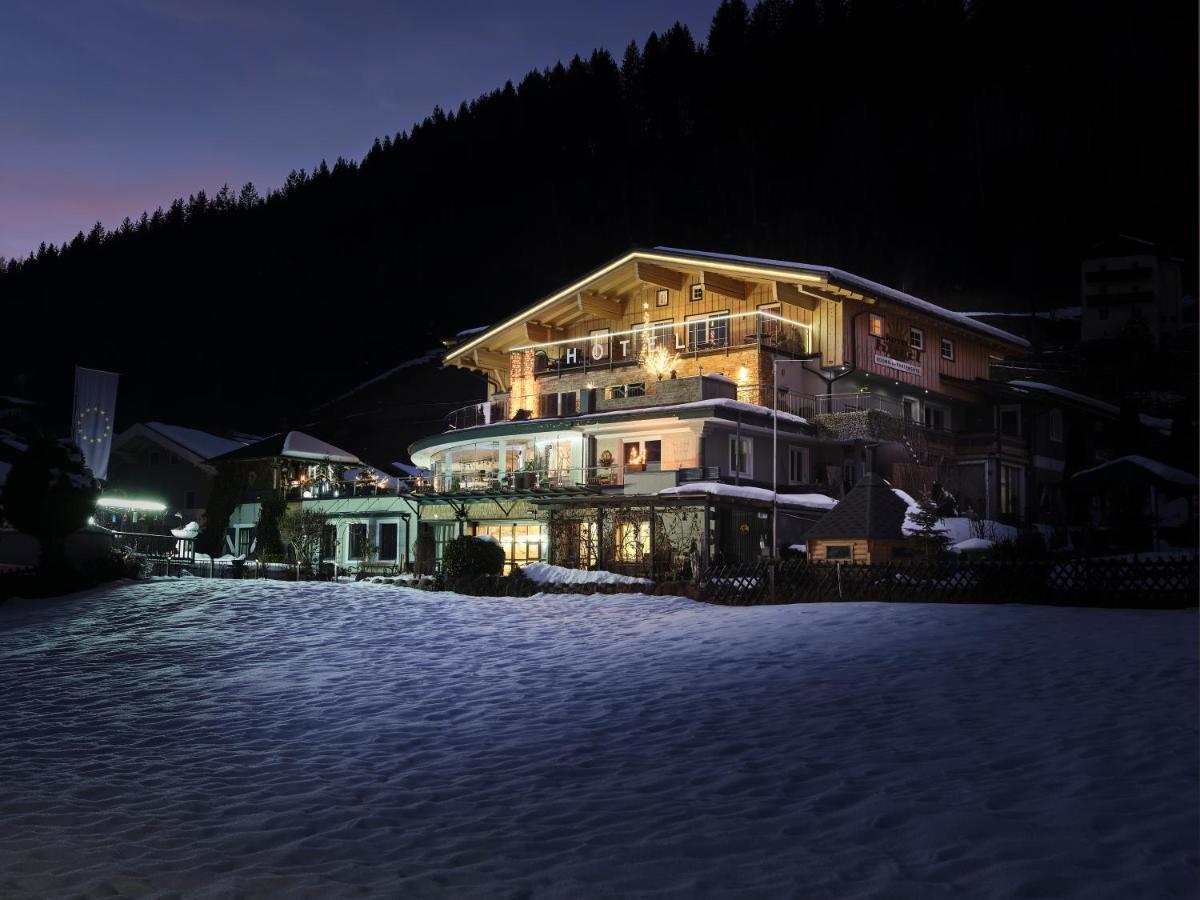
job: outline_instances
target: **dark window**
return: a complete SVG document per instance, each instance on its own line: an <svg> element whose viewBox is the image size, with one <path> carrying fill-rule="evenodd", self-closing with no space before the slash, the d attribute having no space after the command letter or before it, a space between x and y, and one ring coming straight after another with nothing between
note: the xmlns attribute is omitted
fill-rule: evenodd
<svg viewBox="0 0 1200 900"><path fill-rule="evenodd" d="M626 385L612 385L609 390L609 395L610 399L624 399L626 396Z"/></svg>
<svg viewBox="0 0 1200 900"><path fill-rule="evenodd" d="M850 489L856 484L857 475L857 465L853 462L845 462L843 465L843 485L846 491Z"/></svg>
<svg viewBox="0 0 1200 900"><path fill-rule="evenodd" d="M361 523L349 525L349 551L348 558L353 559L361 559L364 553L366 541L366 525Z"/></svg>
<svg viewBox="0 0 1200 900"><path fill-rule="evenodd" d="M333 559L336 555L336 526L327 524L322 527L320 555L324 559Z"/></svg>
<svg viewBox="0 0 1200 900"><path fill-rule="evenodd" d="M690 299L694 302L704 300L704 288L703 284L693 284L691 287L691 292Z"/></svg>
<svg viewBox="0 0 1200 900"><path fill-rule="evenodd" d="M398 535L398 523L382 523L379 527L379 559L384 560L393 560L397 559Z"/></svg>
<svg viewBox="0 0 1200 900"><path fill-rule="evenodd" d="M627 385L626 396L629 397L638 397L645 396L646 392L646 387L644 382L642 383L635 383Z"/></svg>
<svg viewBox="0 0 1200 900"><path fill-rule="evenodd" d="M249 554L252 550L254 543L256 530L253 526L249 528L243 528L238 530L238 541L237 554L244 556Z"/></svg>
<svg viewBox="0 0 1200 900"><path fill-rule="evenodd" d="M661 464L661 441L657 440L645 441L645 455L647 464Z"/></svg>
<svg viewBox="0 0 1200 900"><path fill-rule="evenodd" d="M1013 436L1019 436L1021 432L1020 423L1020 411L1019 407L1013 406L1000 407L999 414L999 429L1002 434Z"/></svg>
<svg viewBox="0 0 1200 900"><path fill-rule="evenodd" d="M910 346L919 350L923 349L923 333L920 329L912 328L910 331Z"/></svg>
<svg viewBox="0 0 1200 900"><path fill-rule="evenodd" d="M951 339L943 338L941 341L941 357L948 360L954 360L955 356L954 348L954 344Z"/></svg>
<svg viewBox="0 0 1200 900"><path fill-rule="evenodd" d="M196 508L196 496L194 491L189 491L185 493L184 503L184 507L190 509Z"/></svg>
<svg viewBox="0 0 1200 900"><path fill-rule="evenodd" d="M826 559L847 559L851 558L851 545L826 545Z"/></svg>

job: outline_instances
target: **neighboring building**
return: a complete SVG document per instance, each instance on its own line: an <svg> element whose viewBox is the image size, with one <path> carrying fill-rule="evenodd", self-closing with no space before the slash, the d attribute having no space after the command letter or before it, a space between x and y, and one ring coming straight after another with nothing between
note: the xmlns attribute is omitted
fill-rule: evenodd
<svg viewBox="0 0 1200 900"><path fill-rule="evenodd" d="M879 563L912 558L912 541L902 531L909 503L899 496L887 481L876 475L867 475L835 506L814 523L806 535L808 556L812 561L860 564Z"/></svg>
<svg viewBox="0 0 1200 900"><path fill-rule="evenodd" d="M227 528L226 551L233 555L250 555L257 551L257 529L263 497L276 492L288 501L323 514L330 520L321 550L322 561L344 568L369 565L404 567L408 564L415 535L409 525L417 509L407 495L408 479L365 464L354 454L302 431L289 431L276 434L214 460L224 475L243 487L243 502L234 509Z"/></svg>
<svg viewBox="0 0 1200 900"><path fill-rule="evenodd" d="M167 507L166 518L169 525L177 514L183 522L201 521L207 506L216 472L212 459L243 447L257 438L244 435L227 437L192 428L155 422L136 423L115 437L105 487L105 496L158 500Z"/></svg>
<svg viewBox="0 0 1200 900"><path fill-rule="evenodd" d="M1169 256L1163 249L1151 242L1124 235L1095 245L1081 265L1082 312L1081 337L1084 342L1121 339L1128 336L1131 330L1144 330L1156 349L1161 346L1165 337L1179 333L1183 323L1182 286L1182 261Z"/></svg>

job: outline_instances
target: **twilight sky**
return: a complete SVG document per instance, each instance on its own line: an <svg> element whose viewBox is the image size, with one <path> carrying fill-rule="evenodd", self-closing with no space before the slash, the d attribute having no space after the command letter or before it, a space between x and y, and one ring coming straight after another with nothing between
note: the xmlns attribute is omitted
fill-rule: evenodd
<svg viewBox="0 0 1200 900"><path fill-rule="evenodd" d="M100 220L107 228L202 188L211 193L227 181L234 189L251 180L261 189L278 186L291 168L311 169L321 159L362 158L374 137L406 130L438 104L447 109L527 73L603 45L619 60L626 44L682 20L702 42L718 0L605 0L525 0L422 3L409 0L357 0L335 3L306 0L104 0L11 0L5 4L0 39L0 256L25 255L42 241L61 243Z"/></svg>

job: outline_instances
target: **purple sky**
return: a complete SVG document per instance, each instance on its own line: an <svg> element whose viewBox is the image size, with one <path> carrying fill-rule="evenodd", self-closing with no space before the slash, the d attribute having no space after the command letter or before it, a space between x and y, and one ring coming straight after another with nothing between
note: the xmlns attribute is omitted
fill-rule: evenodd
<svg viewBox="0 0 1200 900"><path fill-rule="evenodd" d="M278 186L291 168L311 169L321 159L362 158L374 137L407 129L439 103L447 109L527 73L603 45L619 59L626 44L682 20L703 41L718 0L613 0L594 4L579 0L511 0L507 2L312 2L308 0L106 0L16 0L5 5L0 44L0 256L25 255L42 241L60 243L99 220L109 227L202 188L211 193L227 181L234 189L251 180L261 189Z"/></svg>

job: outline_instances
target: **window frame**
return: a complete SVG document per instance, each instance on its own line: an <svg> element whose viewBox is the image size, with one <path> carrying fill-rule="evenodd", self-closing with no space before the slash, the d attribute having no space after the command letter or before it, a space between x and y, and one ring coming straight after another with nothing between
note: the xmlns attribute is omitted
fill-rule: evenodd
<svg viewBox="0 0 1200 900"><path fill-rule="evenodd" d="M870 335L874 337L883 337L884 332L883 321L883 317L876 314L870 314L868 325Z"/></svg>
<svg viewBox="0 0 1200 900"><path fill-rule="evenodd" d="M1060 444L1064 442L1064 423L1061 409L1054 408L1049 411L1047 425L1048 441Z"/></svg>
<svg viewBox="0 0 1200 900"><path fill-rule="evenodd" d="M359 560L363 559L367 541L367 531L368 525L364 522L353 522L347 524L347 560ZM356 552L355 542L356 529L361 529L361 542L357 548L357 555Z"/></svg>
<svg viewBox="0 0 1200 900"><path fill-rule="evenodd" d="M690 302L702 302L704 299L704 285L702 282L693 284L690 287Z"/></svg>
<svg viewBox="0 0 1200 900"><path fill-rule="evenodd" d="M849 560L853 558L853 544L827 544L824 545L826 560Z"/></svg>
<svg viewBox="0 0 1200 900"><path fill-rule="evenodd" d="M379 522L376 529L376 545L378 549L378 554L377 559L382 562L394 562L398 560L400 552L399 535L400 533L398 520L388 520ZM389 528L394 529L394 547L390 556L384 554L384 541L383 534L385 528Z"/></svg>
<svg viewBox="0 0 1200 900"><path fill-rule="evenodd" d="M1023 431L1021 409L1020 404L998 404L996 410L996 431L1003 435L1013 437L1023 437ZM1016 416L1016 429L1015 433L1011 433L1004 430L1004 416L1006 412L1015 412Z"/></svg>
<svg viewBox="0 0 1200 900"><path fill-rule="evenodd" d="M731 315L730 310L725 309L696 314L685 317L686 352L693 353L716 350L729 348L730 332L729 326ZM703 323L703 347L693 342L693 327ZM713 342L713 334L718 329L722 330L724 341L718 344Z"/></svg>
<svg viewBox="0 0 1200 900"><path fill-rule="evenodd" d="M727 459L729 473L753 478L753 440L747 436L740 436L730 433ZM736 447L738 440L745 444L745 453L740 453L740 448ZM739 464L744 464L744 468L739 468Z"/></svg>
<svg viewBox="0 0 1200 900"><path fill-rule="evenodd" d="M788 449L788 483L793 485L800 484L807 484L811 482L811 448L801 445L791 445ZM797 479L796 462L797 457L800 461L799 472L800 477Z"/></svg>
<svg viewBox="0 0 1200 900"><path fill-rule="evenodd" d="M940 339L941 345L941 358L948 361L955 361L955 348L953 339L944 337ZM947 354L947 348L949 351Z"/></svg>
<svg viewBox="0 0 1200 900"><path fill-rule="evenodd" d="M924 330L916 327L910 326L909 344L909 348L924 352Z"/></svg>

